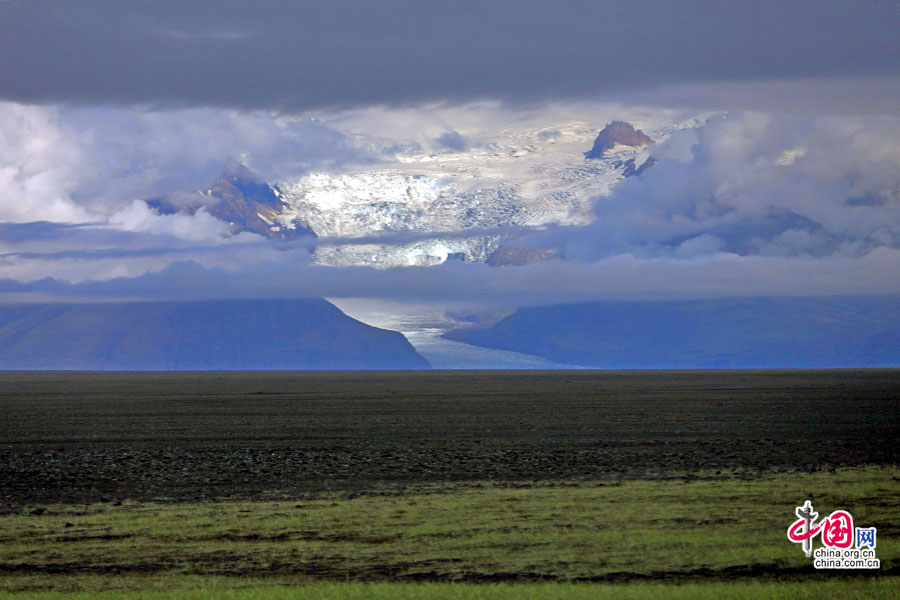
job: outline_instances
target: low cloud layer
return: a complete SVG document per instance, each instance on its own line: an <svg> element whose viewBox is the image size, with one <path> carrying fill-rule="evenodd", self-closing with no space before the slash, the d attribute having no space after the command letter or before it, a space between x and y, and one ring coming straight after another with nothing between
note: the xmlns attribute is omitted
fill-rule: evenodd
<svg viewBox="0 0 900 600"><path fill-rule="evenodd" d="M594 224L586 227L551 231L524 239L525 245L558 249L565 258L589 262L624 254L642 258L690 259L723 253L749 257L806 257L825 260L833 256L861 257L880 248L900 249L900 119L873 117L802 117L756 113L715 116L702 128L676 132L668 141L650 150L658 161L642 175L623 182L612 195L596 199Z"/></svg>
<svg viewBox="0 0 900 600"><path fill-rule="evenodd" d="M647 151L659 161L639 176L622 181L610 195L597 198L591 225L532 232L524 229L478 230L467 234L516 236L515 245L555 249L557 258L521 268L458 263L401 269L333 268L311 265L310 241L276 245L250 233L230 236L227 225L202 210L193 215L156 215L139 199L208 185L228 159L248 164L271 181L315 170L361 167L380 158L356 146L352 132L371 128L368 136L442 146L437 152L454 152L460 145L491 143L477 134L485 121L524 119L526 114L497 103L429 111L423 108L377 108L330 114L322 122L257 111L198 109L155 111L119 108L40 107L9 103L0 105L0 293L3 300L142 298L170 299L298 296L365 297L510 306L603 298L671 298L754 295L900 293L900 119L895 116L791 114L755 111L715 115L698 127L681 130ZM395 243L460 234L435 232L319 240L328 244ZM548 122L569 122L573 116L557 104L527 111L527 119L544 109ZM630 107L633 114L653 120L655 109ZM671 110L658 112L671 121Z"/></svg>
<svg viewBox="0 0 900 600"><path fill-rule="evenodd" d="M134 277L72 283L53 278L24 283L8 279L0 280L0 295L6 299L62 299L71 298L100 300L108 298L178 299L294 297L358 297L493 306L515 306L597 299L647 299L785 295L900 294L900 250L882 248L858 258L840 257L825 261L807 257L743 257L727 254L690 259L640 259L628 254L588 263L554 261L525 267L492 268L486 265L446 264L435 267L412 267L382 270L359 267L322 267L287 261L271 262L251 268L203 267L193 261L174 263L163 270Z"/></svg>
<svg viewBox="0 0 900 600"><path fill-rule="evenodd" d="M875 0L832 2L801 0L711 3L700 0L608 2L549 2L536 0L436 3L402 0L362 3L345 1L248 3L229 0L214 4L161 0L136 6L132 3L0 1L0 97L23 102L65 102L287 109L495 98L516 102L566 98L660 86L693 83L900 75L900 14L894 3Z"/></svg>

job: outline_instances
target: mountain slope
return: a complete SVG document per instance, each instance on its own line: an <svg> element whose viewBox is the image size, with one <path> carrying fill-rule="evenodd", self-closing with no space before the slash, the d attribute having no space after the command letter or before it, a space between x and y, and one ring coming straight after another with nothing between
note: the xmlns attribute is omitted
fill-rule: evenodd
<svg viewBox="0 0 900 600"><path fill-rule="evenodd" d="M147 205L159 214L170 214L179 213L192 214L204 207L212 216L229 224L231 233L235 234L246 231L276 240L293 240L303 236L316 236L310 229L297 222L282 224L277 222L285 204L272 187L261 180L243 165L227 166L222 174L208 189L197 192L186 199L177 197L164 197L147 200Z"/></svg>
<svg viewBox="0 0 900 600"><path fill-rule="evenodd" d="M900 296L882 297L802 298L748 298L654 302L592 302L521 309L487 330L464 330L448 333L445 337L470 344L537 355L557 362L604 368L786 368L900 366Z"/></svg>
<svg viewBox="0 0 900 600"><path fill-rule="evenodd" d="M428 368L428 364L400 333L372 327L351 318L323 299L299 299L295 300L240 300L185 302L154 302L99 304L41 304L0 306L0 369L160 370L247 369L391 369Z"/></svg>

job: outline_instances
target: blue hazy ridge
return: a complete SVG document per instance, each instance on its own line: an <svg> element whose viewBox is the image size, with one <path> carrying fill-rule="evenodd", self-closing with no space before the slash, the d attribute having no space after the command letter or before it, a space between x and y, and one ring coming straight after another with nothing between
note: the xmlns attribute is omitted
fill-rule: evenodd
<svg viewBox="0 0 900 600"><path fill-rule="evenodd" d="M400 333L370 326L351 318L323 299L292 299L288 300L227 300L184 302L142 302L75 304L27 304L0 306L0 369L154 370L311 369L411 369L428 368L429 364Z"/></svg>
<svg viewBox="0 0 900 600"><path fill-rule="evenodd" d="M555 362L610 369L645 368L786 368L900 367L900 296L812 298L739 298L681 301L602 301L523 308L485 330L462 330L446 333L445 337L468 344L535 355Z"/></svg>

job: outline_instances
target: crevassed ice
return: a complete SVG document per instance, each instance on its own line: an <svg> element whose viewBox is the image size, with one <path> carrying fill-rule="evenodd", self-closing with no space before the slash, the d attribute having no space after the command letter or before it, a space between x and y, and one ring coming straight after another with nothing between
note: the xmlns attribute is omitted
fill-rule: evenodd
<svg viewBox="0 0 900 600"><path fill-rule="evenodd" d="M315 252L315 263L340 266L363 265L385 268L397 266L439 264L448 260L484 261L502 241L498 236L489 237L484 233L493 229L521 227L540 228L550 224L581 225L593 219L593 199L609 194L622 178L621 162L632 158L640 165L654 148L623 148L600 160L584 160L583 153L596 135L596 127L578 123L555 126L498 131L496 143L476 145L464 151L444 154L410 150L381 164L343 173L316 172L276 186L276 191L288 206L277 218L279 226L290 228L303 224L321 237ZM676 129L698 126L707 117L698 117L685 122L642 128L656 140L663 141ZM351 239L384 234L391 234L393 240L365 240L363 244L353 244ZM473 230L471 237L464 235L467 230ZM406 238L413 233L418 239Z"/></svg>
<svg viewBox="0 0 900 600"><path fill-rule="evenodd" d="M340 210L350 205L369 204L375 202L384 202L404 205L413 204L425 204L435 201L447 185L438 179L421 175L406 175L393 171L337 175L328 173L313 173L302 178L294 183L280 186L284 196L294 203L298 202L307 202L322 210Z"/></svg>

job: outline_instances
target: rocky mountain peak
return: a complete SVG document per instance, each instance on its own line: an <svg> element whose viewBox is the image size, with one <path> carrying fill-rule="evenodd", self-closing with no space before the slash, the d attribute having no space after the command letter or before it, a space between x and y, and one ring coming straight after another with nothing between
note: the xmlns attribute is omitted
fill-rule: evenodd
<svg viewBox="0 0 900 600"><path fill-rule="evenodd" d="M212 186L211 191L216 192L223 198L239 196L256 203L268 206L277 206L281 204L272 187L244 165L240 164L226 164L222 173Z"/></svg>
<svg viewBox="0 0 900 600"><path fill-rule="evenodd" d="M200 191L195 195L196 199L189 202L174 202L171 198L163 197L146 201L150 207L160 214L171 214L178 213L193 214L201 208L205 208L213 216L228 223L233 234L248 231L274 240L291 240L303 236L315 235L310 229L295 223L293 227L286 227L278 222L278 218L285 204L271 186L245 166L240 164L226 164L222 173L209 188Z"/></svg>
<svg viewBox="0 0 900 600"><path fill-rule="evenodd" d="M605 126L599 133L591 150L585 153L585 158L592 159L602 158L605 153L617 145L636 147L641 147L654 143L654 140L647 136L643 131L635 129L631 124L623 121L614 120Z"/></svg>

